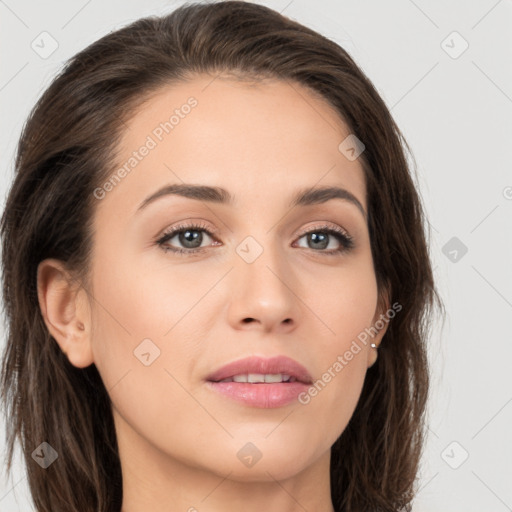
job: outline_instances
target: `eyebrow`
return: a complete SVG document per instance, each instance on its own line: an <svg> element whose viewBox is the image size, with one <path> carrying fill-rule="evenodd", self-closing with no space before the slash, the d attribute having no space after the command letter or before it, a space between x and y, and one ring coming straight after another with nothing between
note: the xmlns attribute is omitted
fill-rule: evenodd
<svg viewBox="0 0 512 512"><path fill-rule="evenodd" d="M137 212L143 209L151 203L162 197L170 195L177 195L191 199L221 204L232 205L235 198L225 189L221 187L192 184L184 184L173 184L162 187L144 200L138 207ZM325 203L333 199L340 199L351 203L357 207L363 215L366 221L367 215L360 201L350 192L346 189L334 186L327 187L312 187L301 189L293 196L288 207L317 205Z"/></svg>

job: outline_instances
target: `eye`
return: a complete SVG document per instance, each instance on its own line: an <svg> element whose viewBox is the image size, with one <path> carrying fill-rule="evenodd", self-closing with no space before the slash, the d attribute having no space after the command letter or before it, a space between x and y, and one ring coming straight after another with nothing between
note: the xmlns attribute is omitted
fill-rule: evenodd
<svg viewBox="0 0 512 512"><path fill-rule="evenodd" d="M166 252L171 252L182 255L197 253L206 251L207 247L201 247L204 237L202 233L206 233L208 237L213 238L213 234L205 225L192 223L187 225L179 225L166 232L157 240L157 244ZM307 236L306 243L312 244L312 247L305 247L326 256L339 254L351 250L354 246L353 238L341 228L324 225L305 232L300 236L298 241ZM328 248L333 238L338 242L338 247L327 251L323 249ZM182 244L183 248L175 247L168 243L174 238L177 238L177 242Z"/></svg>
<svg viewBox="0 0 512 512"><path fill-rule="evenodd" d="M169 231L163 234L161 238L156 242L165 252L169 251L180 254L187 254L199 252L204 252L205 249L200 247L203 240L203 236L200 232L205 232L210 237L214 236L205 226L200 224L189 224L174 227ZM183 244L184 248L178 248L168 245L169 241L177 237L179 243Z"/></svg>
<svg viewBox="0 0 512 512"><path fill-rule="evenodd" d="M346 232L340 228L336 227L326 226L325 225L307 231L300 236L299 241L306 236L306 243L312 243L314 251L319 252L327 256L339 254L351 250L354 246L353 238ZM322 250L328 248L332 239L333 238L338 242L339 247L328 251Z"/></svg>

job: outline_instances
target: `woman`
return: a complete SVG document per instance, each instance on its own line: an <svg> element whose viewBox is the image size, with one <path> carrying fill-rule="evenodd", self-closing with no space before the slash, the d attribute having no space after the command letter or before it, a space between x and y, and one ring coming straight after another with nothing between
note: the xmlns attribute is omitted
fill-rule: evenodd
<svg viewBox="0 0 512 512"><path fill-rule="evenodd" d="M432 306L440 301L435 289L426 241L423 210L406 161L403 138L379 94L348 54L332 41L266 7L241 1L185 5L167 16L142 19L105 36L75 56L40 98L24 129L18 148L15 177L2 220L4 300L8 321L8 340L2 368L2 394L9 424L8 470L16 437L22 442L32 496L38 511L232 510L389 511L410 510L423 440L428 383L426 344Z"/></svg>

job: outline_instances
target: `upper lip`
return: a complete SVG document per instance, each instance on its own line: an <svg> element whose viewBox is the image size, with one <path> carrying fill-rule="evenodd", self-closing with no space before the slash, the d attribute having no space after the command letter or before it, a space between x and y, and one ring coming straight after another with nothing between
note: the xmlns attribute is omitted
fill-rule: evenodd
<svg viewBox="0 0 512 512"><path fill-rule="evenodd" d="M206 380L216 382L236 375L255 374L286 374L296 378L299 381L308 384L312 384L312 379L306 368L296 361L286 356L278 356L267 358L253 356L234 361L218 369L208 376Z"/></svg>

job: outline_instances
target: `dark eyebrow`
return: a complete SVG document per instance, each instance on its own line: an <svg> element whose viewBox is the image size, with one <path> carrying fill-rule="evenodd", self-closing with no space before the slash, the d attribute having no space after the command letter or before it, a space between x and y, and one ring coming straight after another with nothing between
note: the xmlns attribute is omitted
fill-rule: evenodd
<svg viewBox="0 0 512 512"><path fill-rule="evenodd" d="M367 215L361 203L352 193L345 189L340 187L330 186L331 187L311 188L306 188L298 191L298 192L293 198L290 207L322 204L332 199L341 199L350 202L358 208L366 220Z"/></svg>
<svg viewBox="0 0 512 512"><path fill-rule="evenodd" d="M161 188L144 200L137 209L138 212L147 206L147 205L163 196L170 195L177 195L188 198L197 200L217 203L222 204L232 204L234 201L234 197L226 190L220 187L215 187L202 185L188 184L172 184Z"/></svg>
<svg viewBox="0 0 512 512"><path fill-rule="evenodd" d="M166 195L176 195L192 199L209 202L232 205L234 202L234 197L225 188L202 185L190 184L171 184L163 187L145 199L140 205L136 211L140 211L152 202ZM338 187L331 186L319 188L307 188L299 190L293 197L289 207L315 205L324 203L332 199L340 199L345 200L355 205L361 212L366 220L367 215L361 203L352 193L345 189Z"/></svg>

